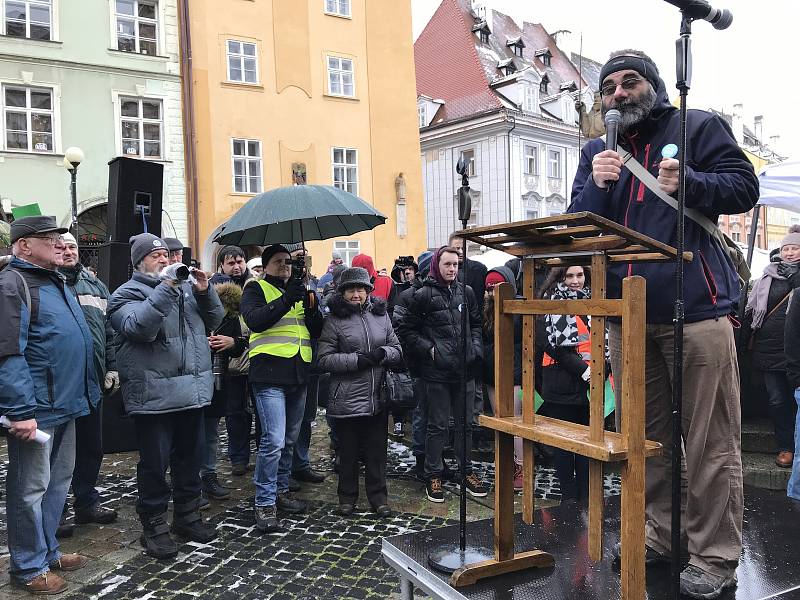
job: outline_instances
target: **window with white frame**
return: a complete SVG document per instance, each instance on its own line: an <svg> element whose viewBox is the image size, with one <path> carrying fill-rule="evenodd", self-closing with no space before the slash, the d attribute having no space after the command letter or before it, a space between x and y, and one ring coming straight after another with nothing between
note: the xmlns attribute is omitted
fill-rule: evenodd
<svg viewBox="0 0 800 600"><path fill-rule="evenodd" d="M3 85L3 119L5 135L4 149L33 152L54 152L54 101L52 89L7 85Z"/></svg>
<svg viewBox="0 0 800 600"><path fill-rule="evenodd" d="M228 81L257 84L258 80L257 49L256 44L252 43L235 40L227 40L227 49Z"/></svg>
<svg viewBox="0 0 800 600"><path fill-rule="evenodd" d="M350 59L332 56L327 56L328 86L328 94L352 97L355 96L354 82L353 61Z"/></svg>
<svg viewBox="0 0 800 600"><path fill-rule="evenodd" d="M4 33L9 36L20 37L38 40L52 40L52 0L5 0L4 15L5 24Z"/></svg>
<svg viewBox="0 0 800 600"><path fill-rule="evenodd" d="M525 216L526 220L530 220L537 219L539 218L539 214L538 210L530 209L526 209L525 213L526 217Z"/></svg>
<svg viewBox="0 0 800 600"><path fill-rule="evenodd" d="M355 195L358 193L358 177L357 150L348 148L334 147L332 151L333 186L345 190Z"/></svg>
<svg viewBox="0 0 800 600"><path fill-rule="evenodd" d="M327 14L345 17L351 17L351 4L350 0L325 0L325 13Z"/></svg>
<svg viewBox="0 0 800 600"><path fill-rule="evenodd" d="M467 173L469 177L474 177L476 173L475 158L475 150L473 149L461 150L460 156L465 162L468 161L468 166Z"/></svg>
<svg viewBox="0 0 800 600"><path fill-rule="evenodd" d="M155 99L120 97L121 150L122 154L126 156L153 159L163 159L163 118L162 101Z"/></svg>
<svg viewBox="0 0 800 600"><path fill-rule="evenodd" d="M561 159L562 155L560 150L554 149L548 149L548 161L547 174L549 178L557 179L561 178Z"/></svg>
<svg viewBox="0 0 800 600"><path fill-rule="evenodd" d="M528 175L539 175L538 162L538 146L531 144L524 144L524 172Z"/></svg>
<svg viewBox="0 0 800 600"><path fill-rule="evenodd" d="M233 188L234 192L243 193L260 193L262 189L262 173L261 142L257 140L242 139L234 138L232 142Z"/></svg>
<svg viewBox="0 0 800 600"><path fill-rule="evenodd" d="M536 90L534 86L530 84L523 84L523 95L522 110L529 112L536 112L537 98Z"/></svg>
<svg viewBox="0 0 800 600"><path fill-rule="evenodd" d="M158 0L115 0L117 49L122 51L152 55L158 55Z"/></svg>
<svg viewBox="0 0 800 600"><path fill-rule="evenodd" d="M349 267L352 265L352 259L360 253L360 242L357 240L342 240L340 241L334 241L334 251L340 254L345 264Z"/></svg>
<svg viewBox="0 0 800 600"><path fill-rule="evenodd" d="M419 127L422 128L427 126L427 115L426 106L424 102L420 102L418 105L418 113Z"/></svg>

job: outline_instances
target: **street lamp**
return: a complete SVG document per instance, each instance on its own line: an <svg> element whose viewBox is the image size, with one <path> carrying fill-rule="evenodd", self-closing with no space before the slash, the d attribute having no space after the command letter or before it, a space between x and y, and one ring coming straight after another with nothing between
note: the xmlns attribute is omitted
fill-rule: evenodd
<svg viewBox="0 0 800 600"><path fill-rule="evenodd" d="M78 166L84 159L84 152L78 147L70 147L66 149L63 162L64 166L71 173L71 190L72 230L77 239L78 234L77 227L77 191L76 182Z"/></svg>

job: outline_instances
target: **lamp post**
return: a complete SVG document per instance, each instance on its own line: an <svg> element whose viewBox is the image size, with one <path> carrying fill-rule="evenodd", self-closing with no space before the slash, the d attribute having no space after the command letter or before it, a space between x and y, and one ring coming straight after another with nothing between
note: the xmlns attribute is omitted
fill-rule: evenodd
<svg viewBox="0 0 800 600"><path fill-rule="evenodd" d="M72 221L71 228L77 240L78 235L77 226L77 173L78 167L84 159L84 152L78 147L70 147L66 149L63 163L65 168L71 173L71 201Z"/></svg>

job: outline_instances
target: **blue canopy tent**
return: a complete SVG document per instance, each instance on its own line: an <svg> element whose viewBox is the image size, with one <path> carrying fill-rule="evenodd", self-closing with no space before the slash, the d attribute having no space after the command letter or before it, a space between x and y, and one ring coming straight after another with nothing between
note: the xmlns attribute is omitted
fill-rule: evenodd
<svg viewBox="0 0 800 600"><path fill-rule="evenodd" d="M760 194L758 206L781 208L800 213L800 160L788 160L783 162L765 166L759 174ZM762 210L755 210L752 219L748 242L747 257L748 264L751 264L754 248L759 217ZM759 277L760 273L753 272L753 277Z"/></svg>

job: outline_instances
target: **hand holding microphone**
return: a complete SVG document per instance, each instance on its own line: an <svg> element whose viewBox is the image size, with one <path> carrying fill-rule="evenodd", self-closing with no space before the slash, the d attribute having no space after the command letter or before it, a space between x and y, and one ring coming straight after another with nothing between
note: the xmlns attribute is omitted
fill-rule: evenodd
<svg viewBox="0 0 800 600"><path fill-rule="evenodd" d="M622 167L622 162L617 150L618 126L621 120L621 113L616 109L611 109L606 112L604 119L606 130L606 150L595 155L592 161L592 176L595 183L600 189L606 189L610 192L614 184L619 178Z"/></svg>

